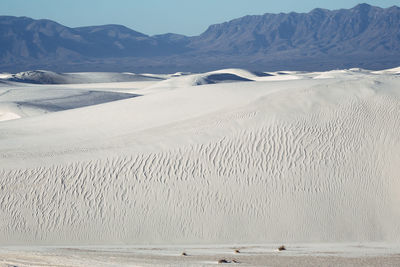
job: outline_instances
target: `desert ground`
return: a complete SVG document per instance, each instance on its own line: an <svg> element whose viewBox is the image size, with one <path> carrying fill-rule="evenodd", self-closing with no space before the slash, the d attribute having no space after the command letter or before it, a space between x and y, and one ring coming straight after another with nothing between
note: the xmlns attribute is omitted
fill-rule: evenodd
<svg viewBox="0 0 400 267"><path fill-rule="evenodd" d="M191 265L197 266L218 264L218 260L225 259L231 264L247 266L394 266L400 263L400 68L378 71L352 69L321 72L252 72L240 69L227 69L205 73L145 74L123 73L59 73L39 71L0 75L0 264L7 266L101 266ZM284 252L275 250L281 245L288 246Z"/></svg>
<svg viewBox="0 0 400 267"><path fill-rule="evenodd" d="M400 245L376 243L363 244L349 243L339 244L295 244L288 246L285 251L278 251L279 244L257 245L240 245L176 246L124 246L106 247L102 246L76 247L16 247L0 248L0 266L19 266L23 267L32 266L152 266L213 266L217 265L250 266L367 266L398 266L400 262Z"/></svg>

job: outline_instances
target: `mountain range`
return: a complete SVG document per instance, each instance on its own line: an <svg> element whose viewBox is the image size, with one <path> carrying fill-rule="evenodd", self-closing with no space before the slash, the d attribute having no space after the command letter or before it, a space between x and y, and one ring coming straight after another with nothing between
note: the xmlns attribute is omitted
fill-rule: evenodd
<svg viewBox="0 0 400 267"><path fill-rule="evenodd" d="M173 33L151 36L135 31L120 25L110 25L70 28L50 20L36 20L25 17L0 16L0 72L16 72L37 69L49 69L60 72L83 71L123 71L156 73L182 71L207 71L215 69L236 67L254 70L322 70L357 67L372 69L380 69L400 66L400 8L396 6L385 8L376 7L365 4L360 4L351 9L329 10L317 8L308 13L284 13L247 16L220 24L212 25L201 35L190 37Z"/></svg>

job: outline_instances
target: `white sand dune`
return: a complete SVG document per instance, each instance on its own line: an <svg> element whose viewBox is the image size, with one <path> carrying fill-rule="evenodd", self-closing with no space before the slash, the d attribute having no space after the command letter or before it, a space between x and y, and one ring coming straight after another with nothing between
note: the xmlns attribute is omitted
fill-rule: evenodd
<svg viewBox="0 0 400 267"><path fill-rule="evenodd" d="M371 72L374 74L398 74L396 75L400 74L400 67L397 67L395 68L384 70Z"/></svg>
<svg viewBox="0 0 400 267"><path fill-rule="evenodd" d="M151 81L140 81L138 82L105 83L54 85L33 84L12 82L5 82L0 89L0 115L2 121L40 115L51 112L72 109L99 104L124 99L140 96L141 94L140 89L155 83Z"/></svg>
<svg viewBox="0 0 400 267"><path fill-rule="evenodd" d="M12 77L12 75L8 73L0 73L0 79L7 79Z"/></svg>
<svg viewBox="0 0 400 267"><path fill-rule="evenodd" d="M253 82L234 82L193 86L195 79L211 74L180 75L138 89L142 96L128 99L1 122L0 129L0 245L64 245L185 244L218 244L310 242L400 242L400 236L400 96L400 76L389 72L377 74L366 71L346 70L327 73L279 73L256 80L257 75L252 76ZM276 76L297 76L296 80L267 80ZM248 79L242 71L220 71ZM60 86L47 85L47 92L61 90Z"/></svg>
<svg viewBox="0 0 400 267"><path fill-rule="evenodd" d="M0 121L4 121L9 120L18 119L22 117L17 114L12 112L0 112Z"/></svg>
<svg viewBox="0 0 400 267"><path fill-rule="evenodd" d="M32 83L39 84L75 84L88 83L121 82L144 81L160 80L164 79L162 75L145 75L130 73L117 73L99 72L69 73L57 73L49 71L39 70L34 71L30 71L22 72L15 74L11 75L3 74L5 75L0 75L0 79L3 79L11 81Z"/></svg>
<svg viewBox="0 0 400 267"><path fill-rule="evenodd" d="M169 89L178 87L182 87L203 85L212 84L227 83L231 83L249 81L254 81L258 76L247 71L238 69L225 69L227 70L222 70L205 73L197 74L189 74L181 75L180 73L171 75L170 78L158 83L154 84L151 88L162 88Z"/></svg>

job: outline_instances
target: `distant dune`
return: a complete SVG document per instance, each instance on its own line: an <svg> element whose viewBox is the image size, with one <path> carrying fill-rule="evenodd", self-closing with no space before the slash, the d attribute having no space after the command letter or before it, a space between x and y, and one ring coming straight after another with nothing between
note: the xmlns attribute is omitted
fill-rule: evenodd
<svg viewBox="0 0 400 267"><path fill-rule="evenodd" d="M322 72L280 72L254 73L239 69L227 69L214 72L193 74L185 73L159 76L149 75L123 74L76 73L82 84L31 84L33 78L16 80L17 75L3 75L0 90L0 233L0 245L58 245L217 244L312 242L400 242L400 179L400 79L398 68L379 72L357 69ZM49 109L32 103L61 103L65 107L74 99L79 99L80 105L62 109ZM90 103L89 95L111 96L102 103ZM57 78L72 77L68 74L56 74ZM53 83L45 79L39 78L40 83ZM97 79L103 83L86 83Z"/></svg>
<svg viewBox="0 0 400 267"><path fill-rule="evenodd" d="M49 71L44 71L39 70L35 71L31 71L23 72L7 76L5 76L6 80L11 81L30 83L37 84L75 84L88 83L121 82L140 81L145 81L158 80L162 79L155 76L151 76L141 75L130 73L65 73L56 73Z"/></svg>

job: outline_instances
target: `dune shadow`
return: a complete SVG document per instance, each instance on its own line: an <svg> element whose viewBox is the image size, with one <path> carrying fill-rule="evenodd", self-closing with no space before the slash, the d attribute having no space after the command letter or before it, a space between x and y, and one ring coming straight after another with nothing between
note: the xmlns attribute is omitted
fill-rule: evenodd
<svg viewBox="0 0 400 267"><path fill-rule="evenodd" d="M264 77L275 76L273 75L268 73L255 71L252 71L251 73L258 77Z"/></svg>
<svg viewBox="0 0 400 267"><path fill-rule="evenodd" d="M37 108L45 110L52 112L60 111L72 109L94 105L126 99L137 97L142 95L135 94L119 93L112 92L94 91L88 91L81 94L65 97L46 99L41 100L23 101L17 102L15 103L21 106L25 106Z"/></svg>
<svg viewBox="0 0 400 267"><path fill-rule="evenodd" d="M197 85L210 84L224 83L237 82L254 81L234 74L226 73L221 73L219 74L212 74L204 77L201 81L197 83Z"/></svg>

